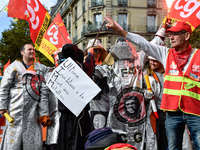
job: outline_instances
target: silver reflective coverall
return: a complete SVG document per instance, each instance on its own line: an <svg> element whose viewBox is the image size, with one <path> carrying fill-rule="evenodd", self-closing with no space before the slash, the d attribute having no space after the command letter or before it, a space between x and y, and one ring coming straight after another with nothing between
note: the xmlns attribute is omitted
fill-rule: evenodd
<svg viewBox="0 0 200 150"><path fill-rule="evenodd" d="M38 63L34 63L29 69L26 69L22 62L16 60L8 66L5 71L3 78L1 82L0 93L0 110L7 109L9 112L10 116L14 119L13 123L6 122L6 128L2 140L0 149L3 150L20 150L18 149L41 150L42 148L42 138L41 125L38 119L42 116L49 115L48 109L47 86L45 85L45 81L43 77L45 73L50 69L43 65Z"/></svg>
<svg viewBox="0 0 200 150"><path fill-rule="evenodd" d="M146 56L143 51L139 52L141 53L133 54L130 49L125 42L119 42L111 47L111 54L115 59L114 64L109 66L107 65L102 65L96 66L95 71L95 75L101 78L107 78L107 82L109 89L108 100L109 98L109 105L108 103L109 108L107 120L107 127L111 127L112 130L119 133L123 135L127 141L129 143L134 146L139 150L143 150L144 148L145 137L146 127L145 129L146 123L146 107L145 100L143 96L144 91L144 87L142 77L142 70ZM134 56L136 58L131 58Z"/></svg>
<svg viewBox="0 0 200 150"><path fill-rule="evenodd" d="M45 144L49 145L53 144L57 144L57 142L59 130L60 123L59 122L60 115L61 115L58 109L58 100L53 93L49 89L48 94L48 100L49 112L51 123L51 125L47 127L46 142ZM46 81L47 81L51 73L52 72L48 72L45 76Z"/></svg>

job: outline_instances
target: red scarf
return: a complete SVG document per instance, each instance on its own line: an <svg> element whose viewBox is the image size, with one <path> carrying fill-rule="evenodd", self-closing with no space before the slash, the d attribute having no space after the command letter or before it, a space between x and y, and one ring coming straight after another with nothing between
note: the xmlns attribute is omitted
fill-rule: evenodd
<svg viewBox="0 0 200 150"><path fill-rule="evenodd" d="M190 44L188 47L188 48L181 52L176 52L174 48L173 50L173 54L176 62L179 69L180 69L181 71L187 62L191 53L192 48Z"/></svg>

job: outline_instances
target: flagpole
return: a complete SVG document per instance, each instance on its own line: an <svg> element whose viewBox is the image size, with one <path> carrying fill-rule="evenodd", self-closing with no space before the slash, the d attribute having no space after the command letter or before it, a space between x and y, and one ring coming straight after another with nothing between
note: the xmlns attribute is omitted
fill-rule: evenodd
<svg viewBox="0 0 200 150"><path fill-rule="evenodd" d="M10 3L7 3L0 11L0 12L5 9L5 7Z"/></svg>
<svg viewBox="0 0 200 150"><path fill-rule="evenodd" d="M92 45L92 48L94 46L95 42L99 35L106 21L104 19L104 21L96 36L94 41Z"/></svg>
<svg viewBox="0 0 200 150"><path fill-rule="evenodd" d="M171 7L175 0L166 0L167 5L168 9L168 11L167 16L169 22L170 20L170 11Z"/></svg>
<svg viewBox="0 0 200 150"><path fill-rule="evenodd" d="M61 34L61 35L65 41L67 45L67 42L64 36L60 30L57 26L56 24L50 15L49 15L52 21L58 30Z"/></svg>

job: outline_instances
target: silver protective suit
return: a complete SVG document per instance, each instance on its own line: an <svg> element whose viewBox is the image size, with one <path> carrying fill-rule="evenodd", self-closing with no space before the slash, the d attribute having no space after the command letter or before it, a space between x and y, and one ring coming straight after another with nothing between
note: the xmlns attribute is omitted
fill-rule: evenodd
<svg viewBox="0 0 200 150"><path fill-rule="evenodd" d="M0 91L0 110L7 109L9 112L10 116L14 119L13 123L6 122L6 126L4 134L2 140L0 150L17 150L21 149L36 150L42 150L42 138L41 125L38 119L42 116L49 115L48 108L48 97L47 92L48 88L45 84L44 75L49 69L49 68L39 63L35 63L31 66L35 69L26 69L22 62L16 60L6 68L1 84Z"/></svg>
<svg viewBox="0 0 200 150"><path fill-rule="evenodd" d="M134 146L139 150L143 150L144 148L145 136L146 128L146 106L145 101L143 96L144 90L144 86L142 78L142 70L144 63L146 60L146 56L143 51L138 53L132 52L127 42L119 42L112 46L110 52L115 59L115 63L111 66L107 65L102 65L96 66L95 71L95 75L101 78L107 78L107 82L109 89L108 97L109 101L107 107L109 107L106 126L111 127L112 130L121 134L127 142ZM135 110L129 110L127 100L125 99L130 99L130 103L132 101L131 98L136 98L138 103L134 104L135 106ZM92 101L90 106L92 106L91 110L95 112L94 108L98 109L99 106L94 107L95 103ZM99 105L100 101L95 104ZM104 107L103 104L101 107ZM104 112L107 110L103 110Z"/></svg>
<svg viewBox="0 0 200 150"><path fill-rule="evenodd" d="M146 150L157 150L157 142L156 137L151 126L149 115L150 115L151 111L144 101L143 93L147 90L144 86L144 81L142 75L142 70L147 57L143 51L136 53L135 51L131 51L133 48L130 43L127 44L121 43L116 44L111 48L110 53L115 59L115 63L112 65L104 65L96 66L95 71L95 77L102 79L107 79L108 90L103 90L101 96L95 99L90 102L90 112L92 123L94 129L107 126L112 128L113 131L118 132L122 135L124 135L124 139L129 143L136 147L139 150L144 150L144 143L146 143ZM136 96L140 101L140 108L137 109L140 111L139 119L134 118L127 113L125 103L124 103L126 98L132 96ZM154 44L164 45L165 44L162 40L159 36L164 36L163 34L164 32L162 29L157 36L155 36L151 43Z"/></svg>
<svg viewBox="0 0 200 150"><path fill-rule="evenodd" d="M60 112L58 110L58 100L53 93L49 89L48 96L49 110L49 114L51 122L51 125L47 127L46 142L45 144L49 145L53 144L57 144L58 135L59 131L59 127L60 123L59 125ZM51 73L52 72L48 72L45 76L46 81L47 81Z"/></svg>

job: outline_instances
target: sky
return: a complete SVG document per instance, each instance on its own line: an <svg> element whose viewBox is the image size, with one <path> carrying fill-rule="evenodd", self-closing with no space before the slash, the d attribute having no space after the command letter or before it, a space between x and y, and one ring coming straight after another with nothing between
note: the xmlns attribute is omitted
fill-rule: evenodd
<svg viewBox="0 0 200 150"><path fill-rule="evenodd" d="M7 29L9 29L9 27L11 23L10 21L13 19L9 17L7 17L7 12L1 9L5 8L3 7L8 4L9 0L0 0L0 39L2 35L2 32ZM57 0L39 0L41 4L43 4L46 8L47 6L49 10L50 8L50 7L56 4Z"/></svg>

